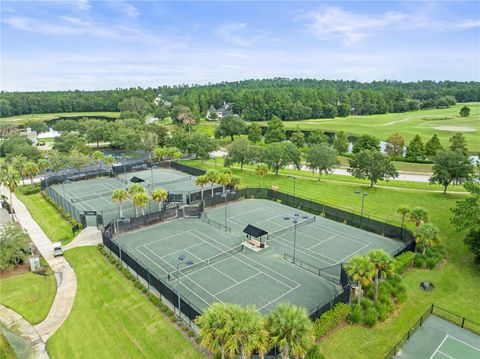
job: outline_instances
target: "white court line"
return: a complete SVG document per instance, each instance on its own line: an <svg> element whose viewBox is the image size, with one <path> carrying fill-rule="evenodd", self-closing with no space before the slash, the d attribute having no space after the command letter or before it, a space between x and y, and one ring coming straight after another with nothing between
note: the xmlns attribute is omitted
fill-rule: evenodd
<svg viewBox="0 0 480 359"><path fill-rule="evenodd" d="M230 279L234 282L238 284L239 282L233 278L222 271L216 268L215 265L216 263L221 262L219 261L217 262L216 262L210 266L213 269L220 273L226 277Z"/></svg>
<svg viewBox="0 0 480 359"><path fill-rule="evenodd" d="M257 273L235 284L225 288L214 295L216 296L232 288L233 288L238 285L260 274L260 272L257 272Z"/></svg>
<svg viewBox="0 0 480 359"><path fill-rule="evenodd" d="M300 287L300 285L299 283L296 287L292 288L288 291L282 295L279 296L275 299L269 302L263 306L257 309L259 311L265 307L276 301L277 301L281 298L288 294L299 287Z"/></svg>
<svg viewBox="0 0 480 359"><path fill-rule="evenodd" d="M165 270L165 269L160 266L148 256L141 251L139 249L138 252L150 261L156 266L162 270L165 274L168 274L169 272Z"/></svg>
<svg viewBox="0 0 480 359"><path fill-rule="evenodd" d="M467 343L448 334L447 335L447 336L454 340L455 340L475 350L479 352L480 352L480 348L478 348Z"/></svg>
<svg viewBox="0 0 480 359"><path fill-rule="evenodd" d="M365 245L367 243L365 243L354 238L354 236L348 233L342 232L341 231L336 229L337 228L330 229L330 228L323 225L318 221L317 220L313 223L314 227L315 225L323 229L323 230L332 234L336 234L341 236L350 237L349 240ZM318 219L323 218L325 217L317 216L315 217L320 218ZM332 221L336 223L340 223L333 220L330 221ZM277 209L277 213L280 213L279 209L278 211ZM353 228L352 226L346 225L347 226ZM309 214L311 215L309 212L304 212ZM324 219L330 220L330 219L326 218ZM365 230L357 229L363 231ZM367 232L370 233L372 232Z"/></svg>
<svg viewBox="0 0 480 359"><path fill-rule="evenodd" d="M203 259L201 258L187 250L188 249L183 250L192 256L196 258L200 261Z"/></svg>
<svg viewBox="0 0 480 359"><path fill-rule="evenodd" d="M275 271L270 268L265 266L258 262L255 262L255 264L275 273L280 276L295 284L299 285L297 282ZM235 257L235 259L238 260L243 263L247 266L257 271L258 271L258 268L253 266L246 262L241 260L237 257L239 256ZM264 272L263 273L271 278L276 281L289 288L291 288L292 287L288 285L275 278L268 274ZM240 252L239 255L249 260L249 261L253 261L252 260ZM213 240L214 241L220 245L227 248L229 247L220 242ZM203 235L202 233L197 230L192 230L199 233Z"/></svg>
<svg viewBox="0 0 480 359"><path fill-rule="evenodd" d="M448 355L445 353L441 351L436 352L439 353L446 357L450 359L454 359L456 358L449 356L451 355Z"/></svg>
<svg viewBox="0 0 480 359"><path fill-rule="evenodd" d="M322 260L322 259L312 255L304 250L308 250L308 248L303 247L297 244L296 247L296 251L301 252L310 257L316 260ZM285 238L279 237L275 239L272 240L276 240L280 243L291 248L293 248L293 244L292 246ZM334 259L314 251L310 251L313 253L325 258L326 260L334 262L330 265L334 265L339 263Z"/></svg>
<svg viewBox="0 0 480 359"><path fill-rule="evenodd" d="M440 348L447 339L449 336L450 335L446 335L443 339L439 345L430 357L430 359L432 359L439 350Z"/></svg>
<svg viewBox="0 0 480 359"><path fill-rule="evenodd" d="M165 263L170 266L175 270L176 270L176 267L169 263L163 259L157 254L151 250L147 247L144 248L146 249L159 259Z"/></svg>
<svg viewBox="0 0 480 359"><path fill-rule="evenodd" d="M178 236L184 235L186 233L191 234L190 231L192 230L188 230L183 232L173 234L163 238L153 241L147 243L143 245L138 246L147 246L154 243L160 242L173 237Z"/></svg>
<svg viewBox="0 0 480 359"><path fill-rule="evenodd" d="M200 296L189 288L182 283L181 282L182 287L186 289L196 296L198 298L208 306L212 305L211 304L205 300ZM214 297L216 300L222 303L224 303L218 299L219 298ZM196 282L192 281L193 282L198 286L203 289L204 289L203 287L199 286ZM208 291L207 292L208 294Z"/></svg>
<svg viewBox="0 0 480 359"><path fill-rule="evenodd" d="M204 244L205 243L197 243L197 244L187 247L183 249L172 252L169 254L161 256L161 258L165 258L174 254L177 253L193 248ZM198 256L197 258L199 258Z"/></svg>
<svg viewBox="0 0 480 359"><path fill-rule="evenodd" d="M354 252L345 257L340 260L337 264L343 262L344 260L349 258L358 252L371 245L372 244L366 244Z"/></svg>
<svg viewBox="0 0 480 359"><path fill-rule="evenodd" d="M336 237L338 235L334 235L330 237L310 247L307 248L310 250L315 247L328 241Z"/></svg>

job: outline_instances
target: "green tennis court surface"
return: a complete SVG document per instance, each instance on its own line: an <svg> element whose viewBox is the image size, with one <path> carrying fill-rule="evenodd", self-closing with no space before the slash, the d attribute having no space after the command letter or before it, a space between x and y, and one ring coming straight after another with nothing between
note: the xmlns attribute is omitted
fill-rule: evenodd
<svg viewBox="0 0 480 359"><path fill-rule="evenodd" d="M78 220L74 214L82 213L85 211L95 211L103 215L103 223L107 224L113 219L119 218L119 207L118 203L113 203L111 199L112 192L117 189L125 189L133 183L129 181L134 177L139 178L143 180L142 184L148 193L159 187L163 188L172 194L179 194L180 200L189 193L201 190L195 183L195 177L176 170L164 168L155 168L151 170L144 170L122 174L115 178L107 177L78 181L73 182L69 181L49 187L48 192L52 191L51 197L59 199L56 201L73 216ZM135 217L135 210L130 200L123 204L123 216L128 217ZM152 200L150 200L145 212L150 213L158 210L158 203ZM91 224L96 225L96 222Z"/></svg>
<svg viewBox="0 0 480 359"><path fill-rule="evenodd" d="M294 209L272 201L257 199L248 199L229 203L227 207L228 222L231 232L224 230L219 224L224 223L225 209L224 205L208 209L206 213L211 223L198 219L179 219L140 230L119 235L114 239L125 250L152 273L166 280L170 277L172 286L176 285L176 263L179 256L184 255L194 262L191 268L181 268L179 277L180 291L183 298L202 310L215 302L228 302L256 306L261 312L268 312L281 302L288 302L303 306L312 311L329 301L341 289L332 279L340 277L340 266L335 264L346 261L352 256L379 247L391 252L401 247L403 243L383 237L319 217L298 228L296 254L297 258L319 268L330 267L326 274L319 275L293 264L284 258L284 254L293 255L293 237L292 224L283 218L296 212L305 217L314 218L311 214ZM246 240L242 231L248 223L268 231L270 235L266 248L258 251L245 247L241 251L239 246ZM290 227L277 236L271 233Z"/></svg>
<svg viewBox="0 0 480 359"><path fill-rule="evenodd" d="M431 359L480 359L480 336L473 333L435 315L431 315L425 321L410 338L399 352L395 358L410 359L430 358Z"/></svg>

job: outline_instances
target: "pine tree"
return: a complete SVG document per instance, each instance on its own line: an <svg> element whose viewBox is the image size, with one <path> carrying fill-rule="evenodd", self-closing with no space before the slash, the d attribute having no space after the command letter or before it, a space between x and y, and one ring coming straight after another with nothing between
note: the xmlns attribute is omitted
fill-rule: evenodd
<svg viewBox="0 0 480 359"><path fill-rule="evenodd" d="M406 155L406 157L414 161L415 162L422 160L425 158L425 147L421 138L418 134L411 140L407 148Z"/></svg>
<svg viewBox="0 0 480 359"><path fill-rule="evenodd" d="M349 144L348 137L344 130L340 130L337 134L334 140L333 145L333 146L340 155L346 153L348 150Z"/></svg>
<svg viewBox="0 0 480 359"><path fill-rule="evenodd" d="M265 135L265 143L281 142L285 140L286 139L284 127L283 123L280 118L276 117L278 116L273 116L271 120L268 122L268 126Z"/></svg>
<svg viewBox="0 0 480 359"><path fill-rule="evenodd" d="M434 134L431 139L427 142L425 148L426 154L429 158L433 158L435 156L439 150L443 150L443 146L441 144L437 135L438 134Z"/></svg>

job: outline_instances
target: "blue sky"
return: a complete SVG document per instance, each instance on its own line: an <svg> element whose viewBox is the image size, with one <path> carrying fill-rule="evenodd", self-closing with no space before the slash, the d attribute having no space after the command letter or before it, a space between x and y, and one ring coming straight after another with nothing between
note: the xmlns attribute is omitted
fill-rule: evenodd
<svg viewBox="0 0 480 359"><path fill-rule="evenodd" d="M212 2L97 1L91 0L42 2L14 1L1 1L1 90L109 89L118 87L149 86L227 81L250 78L299 77L368 81L388 79L406 81L424 80L480 80L480 2L413 2L409 1L367 2L272 2Z"/></svg>

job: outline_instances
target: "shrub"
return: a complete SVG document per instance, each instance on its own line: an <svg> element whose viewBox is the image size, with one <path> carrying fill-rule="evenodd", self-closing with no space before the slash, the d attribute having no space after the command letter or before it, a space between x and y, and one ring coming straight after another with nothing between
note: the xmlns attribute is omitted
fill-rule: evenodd
<svg viewBox="0 0 480 359"><path fill-rule="evenodd" d="M368 309L373 307L373 301L367 298L363 298L365 299L362 299L361 304L364 310L368 310Z"/></svg>
<svg viewBox="0 0 480 359"><path fill-rule="evenodd" d="M325 359L325 357L320 351L320 347L318 344L314 344L308 351L305 357L305 359Z"/></svg>
<svg viewBox="0 0 480 359"><path fill-rule="evenodd" d="M189 337L193 338L194 336L195 338L195 333L192 329L188 329L187 333Z"/></svg>
<svg viewBox="0 0 480 359"><path fill-rule="evenodd" d="M352 310L348 318L349 323L351 324L355 324L361 322L363 317L363 310L361 305L355 305L352 309Z"/></svg>
<svg viewBox="0 0 480 359"><path fill-rule="evenodd" d="M366 309L365 314L363 320L365 324L371 327L375 325L378 319L378 313L376 309L373 306Z"/></svg>
<svg viewBox="0 0 480 359"><path fill-rule="evenodd" d="M378 319L381 321L385 321L388 317L390 313L390 306L384 303L377 302L375 305L375 307L378 313Z"/></svg>
<svg viewBox="0 0 480 359"><path fill-rule="evenodd" d="M348 317L351 311L351 307L349 305L342 303L337 303L333 308L326 312L322 314L320 318L315 321L315 332L317 339L325 335L332 330Z"/></svg>
<svg viewBox="0 0 480 359"><path fill-rule="evenodd" d="M412 266L415 257L415 253L413 252L408 251L395 258L395 268L397 272L397 273L401 273L405 272L408 268Z"/></svg>
<svg viewBox="0 0 480 359"><path fill-rule="evenodd" d="M407 299L407 295L406 291L398 293L397 292L395 299L396 297L396 302L399 303L404 303Z"/></svg>

